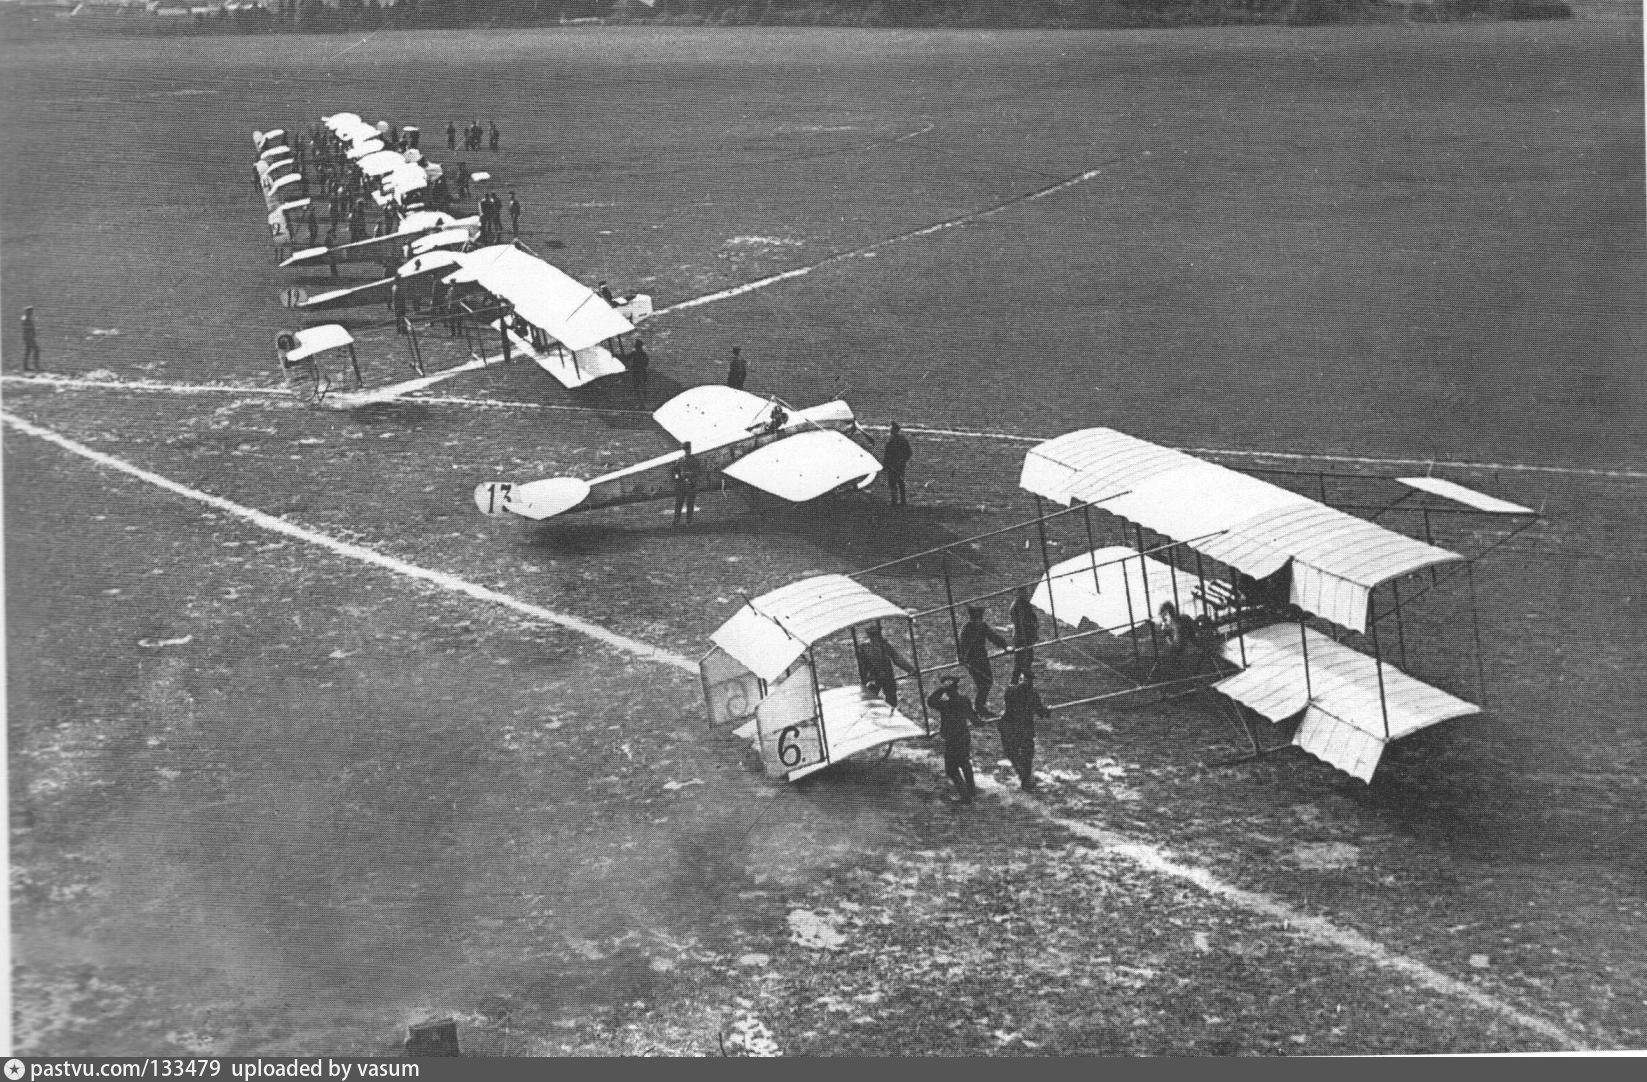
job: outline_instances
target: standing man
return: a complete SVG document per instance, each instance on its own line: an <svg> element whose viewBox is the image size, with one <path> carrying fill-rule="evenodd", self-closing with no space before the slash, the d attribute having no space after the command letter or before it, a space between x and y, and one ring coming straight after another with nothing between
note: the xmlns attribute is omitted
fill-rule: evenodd
<svg viewBox="0 0 1647 1082"><path fill-rule="evenodd" d="M682 524L682 512L684 508L686 525L690 525L695 507L695 500L699 478L699 464L692 452L691 445L688 441L682 445L683 457L675 463L672 475L674 486L675 502L673 526L678 527Z"/></svg>
<svg viewBox="0 0 1647 1082"><path fill-rule="evenodd" d="M1020 673L1014 675L1005 695L1005 710L998 724L1004 751L1019 776L1022 791L1034 792L1038 786L1032 770L1033 764L1036 716L1050 717L1050 711L1045 705L1028 676Z"/></svg>
<svg viewBox="0 0 1647 1082"><path fill-rule="evenodd" d="M518 237L520 233L519 224L522 208L515 192L511 189L508 207L510 215L513 234Z"/></svg>
<svg viewBox="0 0 1647 1082"><path fill-rule="evenodd" d="M338 243L336 225L329 227L324 240L324 245L327 249L327 260L331 277L338 277L338 256L335 250Z"/></svg>
<svg viewBox="0 0 1647 1082"><path fill-rule="evenodd" d="M644 409L647 403L650 359L644 347L643 341L637 337L632 350L627 357L627 363L634 392L640 406Z"/></svg>
<svg viewBox="0 0 1647 1082"><path fill-rule="evenodd" d="M489 121L489 149L495 154L499 153L500 136L500 132L494 121Z"/></svg>
<svg viewBox="0 0 1647 1082"><path fill-rule="evenodd" d="M43 371L37 339L37 328L34 316L34 306L26 306L22 314L21 319L22 338L25 350L23 362L23 371ZM34 365L31 370L31 359Z"/></svg>
<svg viewBox="0 0 1647 1082"><path fill-rule="evenodd" d="M1023 675L1032 677L1035 647L1038 641L1038 614L1031 601L1031 594L1029 586L1020 586L1010 613L1013 623L1013 646L1015 651L1013 677Z"/></svg>
<svg viewBox="0 0 1647 1082"><path fill-rule="evenodd" d="M312 201L307 208L306 223L310 247L314 247L317 241L318 233L318 214Z"/></svg>
<svg viewBox="0 0 1647 1082"><path fill-rule="evenodd" d="M402 335L407 335L409 331L409 322L407 316L407 301L404 288L401 283L397 282L391 287L391 306L394 313L397 332Z"/></svg>
<svg viewBox="0 0 1647 1082"><path fill-rule="evenodd" d="M740 390L744 388L747 377L747 364L741 354L741 347L733 346L727 381L727 386Z"/></svg>
<svg viewBox="0 0 1647 1082"><path fill-rule="evenodd" d="M895 422L890 425L890 433L883 459L883 465L888 481L890 502L894 506L906 506L908 502L905 484L905 475L908 463L912 458L912 449L907 439L902 435L900 426Z"/></svg>
<svg viewBox="0 0 1647 1082"><path fill-rule="evenodd" d="M940 720L940 733L944 743L945 772L955 786L961 803L972 803L977 793L970 754L971 742L968 715L972 713L972 706L958 690L959 678L954 675L946 675L940 679L940 687L927 698L927 705L938 711Z"/></svg>
<svg viewBox="0 0 1647 1082"><path fill-rule="evenodd" d="M459 199L466 199L470 193L470 175L467 163L459 160L456 170L456 193Z"/></svg>
<svg viewBox="0 0 1647 1082"><path fill-rule="evenodd" d="M885 639L878 623L868 627L866 639L860 649L859 664L861 671L867 674L866 687L879 694L893 707L897 706L897 680L895 667L906 673L914 673L914 668Z"/></svg>
<svg viewBox="0 0 1647 1082"><path fill-rule="evenodd" d="M1001 635L984 622L985 609L981 606L968 606L968 623L961 628L958 646L958 659L968 671L975 688L974 710L981 718L992 718L997 716L988 709L988 698L993 685L992 664L988 656L990 643L1004 649L1008 645Z"/></svg>
<svg viewBox="0 0 1647 1082"><path fill-rule="evenodd" d="M455 150L457 130L455 122L449 121L446 130L447 144L449 150Z"/></svg>
<svg viewBox="0 0 1647 1082"><path fill-rule="evenodd" d="M483 247L492 243L490 205L491 195L487 193L482 195L477 202L477 212L480 222L480 231L479 242Z"/></svg>

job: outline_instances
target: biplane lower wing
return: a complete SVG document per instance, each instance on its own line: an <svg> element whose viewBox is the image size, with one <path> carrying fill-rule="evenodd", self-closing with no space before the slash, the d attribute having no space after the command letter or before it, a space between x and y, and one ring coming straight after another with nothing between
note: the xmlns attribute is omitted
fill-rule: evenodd
<svg viewBox="0 0 1647 1082"><path fill-rule="evenodd" d="M1150 622L1163 602L1173 602L1178 612L1192 619L1216 613L1216 607L1204 595L1228 595L1228 588L1213 580L1202 580L1126 546L1110 546L1054 564L1036 588L1031 598L1033 606L1075 627L1085 620L1118 636Z"/></svg>
<svg viewBox="0 0 1647 1082"><path fill-rule="evenodd" d="M623 374L627 370L621 361L603 346L594 346L575 351L569 350L557 343L544 350L537 349L528 341L511 330L506 330L513 353L526 357L568 389L576 389L602 378ZM495 321L491 326L500 330L501 324Z"/></svg>
<svg viewBox="0 0 1647 1082"><path fill-rule="evenodd" d="M1444 721L1480 713L1479 707L1425 683L1314 630L1284 623L1244 633L1244 645L1232 639L1223 645L1224 658L1239 666L1245 648L1246 669L1212 687L1275 722L1303 713L1292 743L1362 781L1370 781L1387 743Z"/></svg>
<svg viewBox="0 0 1647 1082"><path fill-rule="evenodd" d="M860 687L850 686L822 691L818 698L827 755L825 761L793 770L787 774L787 780L793 782L851 756L892 742L926 736L922 727L903 715L879 696L870 694Z"/></svg>
<svg viewBox="0 0 1647 1082"><path fill-rule="evenodd" d="M321 311L388 302L391 298L393 288L397 280L390 278L351 287L329 291L311 296L305 296L292 307L307 311Z"/></svg>

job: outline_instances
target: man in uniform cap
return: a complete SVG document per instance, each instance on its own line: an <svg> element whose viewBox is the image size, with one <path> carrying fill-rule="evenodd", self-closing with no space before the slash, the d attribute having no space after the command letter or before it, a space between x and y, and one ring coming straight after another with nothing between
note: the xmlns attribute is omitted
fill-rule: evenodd
<svg viewBox="0 0 1647 1082"><path fill-rule="evenodd" d="M939 687L927 698L927 705L938 711L940 720L940 733L944 742L945 771L958 791L960 803L971 803L975 799L976 787L970 754L971 746L969 717L973 712L971 704L958 690L959 678L953 674L941 678Z"/></svg>
<svg viewBox="0 0 1647 1082"><path fill-rule="evenodd" d="M980 606L968 606L968 621L959 632L958 659L968 671L975 688L974 708L980 717L988 718L997 716L988 709L988 697L993 684L992 665L988 655L990 643L1004 649L1009 645L1000 634L984 622L984 608Z"/></svg>

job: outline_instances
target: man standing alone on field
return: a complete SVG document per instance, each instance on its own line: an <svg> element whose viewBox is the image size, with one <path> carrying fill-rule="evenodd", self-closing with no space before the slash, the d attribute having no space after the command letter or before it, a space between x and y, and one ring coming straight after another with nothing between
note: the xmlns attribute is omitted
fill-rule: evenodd
<svg viewBox="0 0 1647 1082"><path fill-rule="evenodd" d="M25 350L23 364L23 371L43 371L37 339L37 329L34 316L34 306L26 306L21 317L22 338ZM32 359L33 368L29 367Z"/></svg>
<svg viewBox="0 0 1647 1082"><path fill-rule="evenodd" d="M883 467L886 473L889 489L890 501L893 506L906 506L908 501L905 483L905 475L908 463L912 458L912 449L907 439L902 435L900 426L895 422L890 425L890 433L883 459Z"/></svg>
<svg viewBox="0 0 1647 1082"><path fill-rule="evenodd" d="M511 191L508 207L510 215L513 234L518 237L520 233L519 224L522 208L515 192Z"/></svg>
<svg viewBox="0 0 1647 1082"><path fill-rule="evenodd" d="M447 144L449 150L455 150L457 130L455 122L449 121L446 130Z"/></svg>
<svg viewBox="0 0 1647 1082"><path fill-rule="evenodd" d="M744 388L748 374L747 365L741 354L741 347L732 347L732 353L727 380L727 386L734 389L740 390Z"/></svg>
<svg viewBox="0 0 1647 1082"><path fill-rule="evenodd" d="M489 121L489 149L495 154L499 153L500 136L500 132L494 121Z"/></svg>

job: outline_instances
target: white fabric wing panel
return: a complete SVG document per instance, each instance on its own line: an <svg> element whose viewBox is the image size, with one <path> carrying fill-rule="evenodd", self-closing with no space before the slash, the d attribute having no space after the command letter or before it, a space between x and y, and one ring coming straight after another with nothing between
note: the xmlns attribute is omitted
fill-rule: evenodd
<svg viewBox="0 0 1647 1082"><path fill-rule="evenodd" d="M1320 708L1312 706L1306 710L1294 735L1293 744L1330 765L1365 782L1370 782L1387 742L1333 716Z"/></svg>
<svg viewBox="0 0 1647 1082"><path fill-rule="evenodd" d="M790 771L788 781L795 781L850 756L894 741L924 736L926 732L879 697L866 694L862 688L853 686L825 690L821 696L822 720L828 755L827 762Z"/></svg>
<svg viewBox="0 0 1647 1082"><path fill-rule="evenodd" d="M860 446L838 431L812 429L790 435L758 449L724 468L722 472L730 477L787 500L798 503L814 499L849 483L864 483L880 471L880 463Z"/></svg>
<svg viewBox="0 0 1647 1082"><path fill-rule="evenodd" d="M1196 462L1191 456L1112 430L1099 428L1075 431L1039 444L1027 453L1020 479L1021 488L1067 506L1076 496L1072 487L1085 475L1101 475L1109 489L1104 492L1090 492L1082 498L1091 502L1129 487L1135 481L1163 471Z"/></svg>
<svg viewBox="0 0 1647 1082"><path fill-rule="evenodd" d="M705 385L691 388L675 396L653 413L653 419L678 442L692 444L696 452L748 437L763 418L769 415L770 403L752 394L721 385Z"/></svg>
<svg viewBox="0 0 1647 1082"><path fill-rule="evenodd" d="M753 599L710 636L713 642L765 681L775 681L814 641L847 627L877 619L908 616L904 610L842 575L825 575L802 580Z"/></svg>
<svg viewBox="0 0 1647 1082"><path fill-rule="evenodd" d="M1036 607L1075 627L1084 619L1119 636L1151 620L1163 601L1174 601L1180 612L1192 618L1211 612L1198 593L1201 584L1195 576L1179 572L1165 562L1145 556L1126 546L1111 546L1061 562L1050 569L1050 576L1040 581L1031 599Z"/></svg>
<svg viewBox="0 0 1647 1082"><path fill-rule="evenodd" d="M322 325L296 332L297 347L287 352L286 359L290 362L296 362L328 350L345 346L354 341L351 334L340 324Z"/></svg>
<svg viewBox="0 0 1647 1082"><path fill-rule="evenodd" d="M1312 629L1306 629L1308 671L1297 624L1278 624L1245 634L1247 670L1214 686L1256 709L1260 708L1234 692L1274 704L1269 710L1278 710L1307 692L1310 704L1373 737L1392 740L1446 720L1479 713L1480 708L1405 674L1386 662L1380 667L1375 660ZM1224 658L1240 664L1241 644L1233 639L1223 645ZM1291 715L1259 711L1275 721ZM1388 736L1385 729L1385 707L1388 713ZM1380 704L1380 681L1382 685L1384 708Z"/></svg>
<svg viewBox="0 0 1647 1082"><path fill-rule="evenodd" d="M462 279L474 281L491 293L509 302L520 316L572 350L585 349L634 330L634 326L610 307L598 294L555 267L512 246L496 245L471 254Z"/></svg>
<svg viewBox="0 0 1647 1082"><path fill-rule="evenodd" d="M1432 477L1396 478L1401 483L1425 492L1460 503L1486 513L1530 515L1536 513L1530 508L1500 499L1448 480Z"/></svg>

